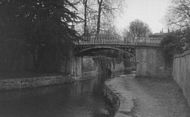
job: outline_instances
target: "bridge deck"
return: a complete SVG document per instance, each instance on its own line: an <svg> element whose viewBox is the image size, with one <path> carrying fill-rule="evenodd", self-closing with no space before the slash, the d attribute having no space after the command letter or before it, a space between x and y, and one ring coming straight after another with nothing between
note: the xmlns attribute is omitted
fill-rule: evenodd
<svg viewBox="0 0 190 117"><path fill-rule="evenodd" d="M160 44L156 43L126 43L122 42L110 43L96 43L98 42L94 43L80 42L78 43L76 43L76 45L81 46L146 46L155 47L159 47Z"/></svg>
<svg viewBox="0 0 190 117"><path fill-rule="evenodd" d="M78 42L79 43L75 43L75 45L88 47L93 46L115 46L120 47L118 46L123 47L129 47L134 46L132 47L144 46L155 47L159 47L159 42L154 39L150 39L148 40L150 41L146 41L149 39L140 39L132 42L127 42L123 41L120 37L107 35L97 35L95 36L91 35L93 36L83 37L83 40Z"/></svg>

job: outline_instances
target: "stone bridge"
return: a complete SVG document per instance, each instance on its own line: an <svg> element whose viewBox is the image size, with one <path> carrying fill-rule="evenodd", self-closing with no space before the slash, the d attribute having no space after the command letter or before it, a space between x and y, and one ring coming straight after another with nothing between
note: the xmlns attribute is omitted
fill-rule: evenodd
<svg viewBox="0 0 190 117"><path fill-rule="evenodd" d="M160 49L159 43L149 42L140 41L138 42L125 43L125 42L116 38L110 38L107 36L103 37L92 37L84 39L84 41L81 41L75 44L75 60L74 65L76 68L74 69L80 68L80 63L78 63L83 56L89 56L89 53L92 57L93 56L92 53L94 52L98 52L104 50L114 50L128 55L129 59L131 57L135 57L136 65L136 74L137 76L160 77L168 77L170 73L166 66L165 62Z"/></svg>

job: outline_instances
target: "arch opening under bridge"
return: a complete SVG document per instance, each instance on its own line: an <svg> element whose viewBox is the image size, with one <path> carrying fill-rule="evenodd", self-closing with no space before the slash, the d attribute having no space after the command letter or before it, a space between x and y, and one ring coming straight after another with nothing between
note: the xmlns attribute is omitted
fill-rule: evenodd
<svg viewBox="0 0 190 117"><path fill-rule="evenodd" d="M118 53L119 53L128 57L134 57L135 55L135 48L121 48L109 46L105 46L103 45L101 46L96 46L83 48L79 49L76 51L76 55L81 56L85 56L87 55L94 56L98 53L102 53L102 51L104 52L107 51L105 52L114 51Z"/></svg>

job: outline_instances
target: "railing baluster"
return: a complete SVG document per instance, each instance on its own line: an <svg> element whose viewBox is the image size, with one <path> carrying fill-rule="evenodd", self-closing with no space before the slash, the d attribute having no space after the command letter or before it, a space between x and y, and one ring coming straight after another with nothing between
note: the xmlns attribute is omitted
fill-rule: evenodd
<svg viewBox="0 0 190 117"><path fill-rule="evenodd" d="M113 45L111 44L127 45L142 45L153 46L157 46L160 42L162 38L157 38L147 37L149 38L144 37L140 37L137 39L136 39L132 42L133 41L128 41L124 42L122 39L121 41L119 36L114 36L116 35L112 36L106 34L106 35L99 34L101 35L94 35L82 37L82 40L79 41L74 44L79 45L86 45L90 44L94 45L101 44L108 44Z"/></svg>

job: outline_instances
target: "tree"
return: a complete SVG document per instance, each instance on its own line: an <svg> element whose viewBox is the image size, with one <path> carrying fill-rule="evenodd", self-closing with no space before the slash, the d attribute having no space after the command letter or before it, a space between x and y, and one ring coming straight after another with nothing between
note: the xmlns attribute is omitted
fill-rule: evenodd
<svg viewBox="0 0 190 117"><path fill-rule="evenodd" d="M97 21L97 25L96 34L99 34L100 33L102 24L104 24L107 28L106 24L110 25L109 29L111 26L112 21L111 21L114 17L114 11L118 10L118 9L122 8L121 6L121 2L124 0L116 0L118 1L112 0L97 0L98 6L98 10ZM102 18L104 19L104 23L100 23L102 22Z"/></svg>
<svg viewBox="0 0 190 117"><path fill-rule="evenodd" d="M173 58L175 54L178 54L183 52L183 46L184 46L182 41L181 40L181 35L180 37L181 32L177 31L175 32L173 32L166 35L166 37L164 37L160 44L161 46L162 51L166 62L168 65L169 66L173 65L172 64Z"/></svg>
<svg viewBox="0 0 190 117"><path fill-rule="evenodd" d="M79 4L77 7L82 10L79 10L78 13L82 18L83 16L83 21L84 25L78 26L78 29L84 34L82 35L86 35L86 33L92 34L96 34L103 30L105 30L111 28L107 26L113 26L113 20L115 11L118 11L116 10L121 9L121 5L120 3L124 0L117 0L119 1L111 0L78 0L78 1L83 4ZM80 27L84 27L82 28L80 30Z"/></svg>
<svg viewBox="0 0 190 117"><path fill-rule="evenodd" d="M145 23L137 19L138 20L135 20L130 23L129 29L130 35L131 33L133 37L133 41L135 38L141 37L144 37L151 33L151 32L148 25Z"/></svg>
<svg viewBox="0 0 190 117"><path fill-rule="evenodd" d="M103 0L97 0L98 6L98 14L97 27L97 34L99 34L100 30L100 26L101 18L102 6Z"/></svg>
<svg viewBox="0 0 190 117"><path fill-rule="evenodd" d="M168 13L167 22L170 27L175 28L185 28L190 26L190 0L172 0L172 5L171 5Z"/></svg>
<svg viewBox="0 0 190 117"><path fill-rule="evenodd" d="M84 35L88 34L87 33L87 8L88 0L83 0L84 12Z"/></svg>
<svg viewBox="0 0 190 117"><path fill-rule="evenodd" d="M78 39L77 32L72 28L71 24L77 20L78 18L75 12L76 9L73 3L68 0L11 0L1 0L0 5L0 18L3 23L2 27L3 27L1 32L5 33L7 36L16 38L17 40L22 39L25 43L25 45L33 57L34 65L36 70L41 71L47 71L49 72L58 70L60 65L61 58L64 56L68 56L68 50L70 50L73 42ZM16 33L10 33L14 31Z"/></svg>
<svg viewBox="0 0 190 117"><path fill-rule="evenodd" d="M132 34L126 29L123 31L124 42L127 43L129 43L134 41L134 38Z"/></svg>
<svg viewBox="0 0 190 117"><path fill-rule="evenodd" d="M190 0L172 0L172 5L171 5L169 10L168 13L167 22L169 27L176 32L181 32L179 33L178 33L178 37L179 37L181 41L182 40L186 47L184 48L189 48L190 40L189 38L190 34ZM180 38L179 36L180 35Z"/></svg>

